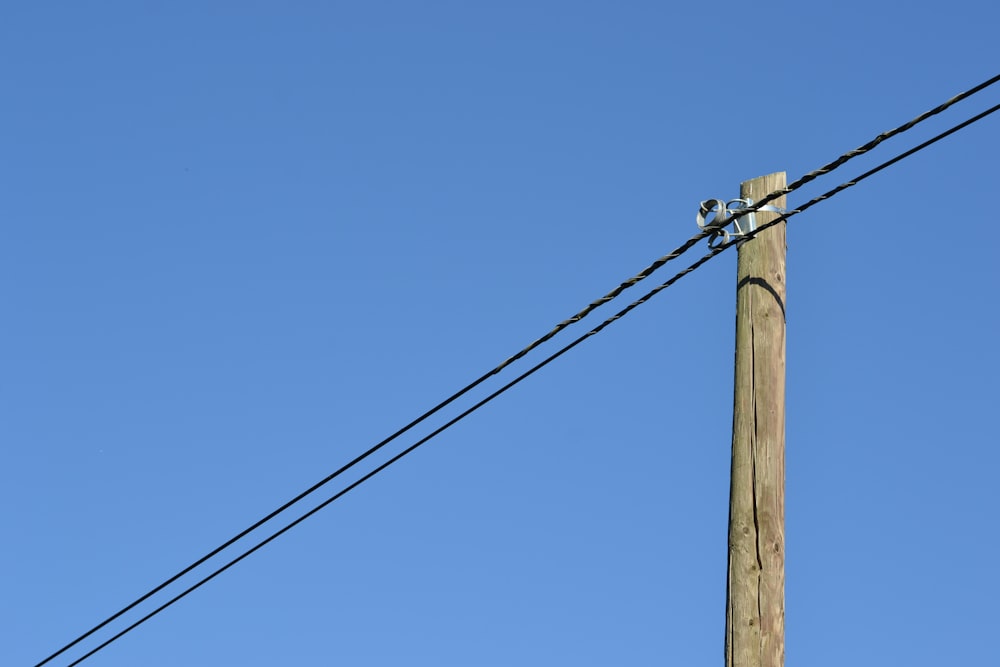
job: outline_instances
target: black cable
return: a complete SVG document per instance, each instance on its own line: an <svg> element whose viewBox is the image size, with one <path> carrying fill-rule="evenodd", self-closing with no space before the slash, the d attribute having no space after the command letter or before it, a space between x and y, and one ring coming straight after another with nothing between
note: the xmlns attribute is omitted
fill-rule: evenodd
<svg viewBox="0 0 1000 667"><path fill-rule="evenodd" d="M823 175L828 174L853 159L869 152L884 141L907 131L927 119L942 112L957 103L999 82L1000 73L963 92L956 95L937 106L890 130L883 132L868 142L843 154L834 160L804 175L784 188L770 193L740 212L741 215L756 211L781 196L789 194ZM522 357L540 344L550 339L569 325L583 318L599 306L614 299L626 289L633 286L647 277L670 261L680 256L700 241L716 233L717 228L726 226L732 220L722 220L695 235L670 253L661 257L633 277L623 282L616 288L603 297L594 301L572 318L563 321L548 334L539 339L497 368L497 372L508 364Z"/></svg>
<svg viewBox="0 0 1000 667"><path fill-rule="evenodd" d="M999 104L852 179L761 226L741 237L715 247L695 262L623 309L607 319L444 424L310 510L241 554L79 658L66 667L73 667L131 631L308 518L452 426L581 343L632 311L724 251L795 215L800 213L904 159L1000 109Z"/></svg>
<svg viewBox="0 0 1000 667"><path fill-rule="evenodd" d="M878 135L870 141L855 149L846 153L829 163L804 175L786 186L769 194L748 208L746 212L755 211L779 197L790 193L821 176L831 172L854 158L869 152L885 140L907 131L923 121L942 112L957 103L1000 81L999 74L949 99L936 107L921 114L906 123ZM741 211L741 215L746 213Z"/></svg>
<svg viewBox="0 0 1000 667"><path fill-rule="evenodd" d="M599 306L614 299L626 289L636 284L670 261L678 257L692 247L706 235L700 234L693 237L673 251L657 260L635 276L625 281L603 297L592 302L575 315L559 323L549 332L468 384L418 417L310 487L147 592L59 649L38 663L33 667L41 667L123 615L288 509L381 449L385 446L438 412L550 339L563 330L582 319Z"/></svg>
<svg viewBox="0 0 1000 667"><path fill-rule="evenodd" d="M131 631L261 548L292 528L352 490L491 401L581 343L588 338L596 334L653 296L703 264L712 257L704 257L697 262L579 337L430 433L310 510L172 598L76 660L66 666L73 667Z"/></svg>
<svg viewBox="0 0 1000 667"><path fill-rule="evenodd" d="M573 316L557 324L553 329L498 365L352 460L195 561L62 647L34 666L41 667L165 588L288 509L397 438L484 382L573 324L581 320L598 307L614 299L627 289L642 281L667 263L679 257L701 240L715 233L714 229L700 232L671 252L661 257L631 278L623 282L604 296L592 302ZM954 97L898 127L882 133L866 144L807 174L780 191L771 193L748 209L754 211L783 194L787 194L822 175L828 173L852 159L869 151L886 139L906 131L927 118L941 112L956 103L1000 81L1000 74Z"/></svg>
<svg viewBox="0 0 1000 667"><path fill-rule="evenodd" d="M835 188L808 201L803 205L778 216L777 218L762 225L755 230L747 232L744 236L732 240L719 246L715 249L720 251L754 237L761 232L793 216L803 212L818 203L832 197L883 170L976 122L1000 110L1000 103L943 132L850 180L839 185ZM719 252L706 254L714 257Z"/></svg>

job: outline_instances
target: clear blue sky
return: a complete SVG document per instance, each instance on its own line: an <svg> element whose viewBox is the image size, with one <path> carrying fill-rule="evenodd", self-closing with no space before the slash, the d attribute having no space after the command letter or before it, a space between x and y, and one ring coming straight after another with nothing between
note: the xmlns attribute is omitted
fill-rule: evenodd
<svg viewBox="0 0 1000 667"><path fill-rule="evenodd" d="M319 479L692 235L699 200L736 197L740 181L783 169L791 180L996 73L998 8L985 0L922 6L887 1L826 3L506 2L7 2L0 14L0 219L2 512L0 665L30 665ZM727 253L227 573L84 663L104 666L245 665L721 665L732 384L735 255ZM993 242L1000 118L992 117L792 220L788 230L787 648L788 665L982 665L996 659L999 441L996 430L1000 267ZM1000 90L989 90L789 198L791 207L995 103Z"/></svg>

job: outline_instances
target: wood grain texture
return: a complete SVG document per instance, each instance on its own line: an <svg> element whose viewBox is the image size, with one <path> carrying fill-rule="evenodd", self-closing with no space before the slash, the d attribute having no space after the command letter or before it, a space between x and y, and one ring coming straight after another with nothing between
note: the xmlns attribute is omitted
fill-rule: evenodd
<svg viewBox="0 0 1000 667"><path fill-rule="evenodd" d="M784 663L784 494L785 470L784 441L785 405L785 223L779 223L739 247L737 301L735 379L730 508L725 647L726 667L781 667ZM765 195L786 185L785 172L780 172L741 183L741 197L759 201ZM757 226L776 218L776 213L757 212ZM772 204L783 209L786 200L783 196Z"/></svg>

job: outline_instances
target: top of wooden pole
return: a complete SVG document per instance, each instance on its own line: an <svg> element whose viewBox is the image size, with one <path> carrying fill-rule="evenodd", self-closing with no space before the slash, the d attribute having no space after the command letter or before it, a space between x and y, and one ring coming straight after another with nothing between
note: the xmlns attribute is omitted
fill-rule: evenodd
<svg viewBox="0 0 1000 667"><path fill-rule="evenodd" d="M754 178L740 183L741 193L741 197L745 198L747 197L752 198L755 203L771 192L784 188L786 184L786 172L781 171ZM771 203L780 208L784 208L784 195L778 199Z"/></svg>

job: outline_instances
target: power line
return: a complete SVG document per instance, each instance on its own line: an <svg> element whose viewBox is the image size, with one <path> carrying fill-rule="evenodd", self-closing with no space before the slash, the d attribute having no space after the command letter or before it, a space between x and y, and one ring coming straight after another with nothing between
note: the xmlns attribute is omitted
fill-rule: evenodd
<svg viewBox="0 0 1000 667"><path fill-rule="evenodd" d="M622 317L711 258L704 257L697 262L593 328L447 422L313 508L186 589L68 665L73 667L136 628L275 539L421 446L564 354Z"/></svg>
<svg viewBox="0 0 1000 667"><path fill-rule="evenodd" d="M961 101L995 84L1000 81L1000 73L965 91L954 96L936 107L918 115L906 123L881 133L868 142L843 154L834 160L804 175L784 188L770 193L741 212L743 214L756 211L781 196L791 193L821 176L828 174L855 158L868 153L884 141L907 131L924 121L942 112ZM551 331L496 368L496 372L515 360L519 359L539 345L550 339L569 325L578 321L600 306L614 299L625 290L640 282L669 262L679 257L700 241L714 233L714 229L724 225L729 221L718 221L711 229L707 229L695 235L676 249L656 260L633 277L625 281L606 295L594 301L574 316L562 322Z"/></svg>
<svg viewBox="0 0 1000 667"><path fill-rule="evenodd" d="M868 142L857 148L844 154L827 164L804 175L783 188L770 193L759 201L748 207L748 211L754 211L783 195L789 194L819 177L833 171L852 159L871 151L881 143L886 140L907 131L927 119L942 112L957 103L971 96L1000 81L999 74L947 100L938 106L919 115L904 124L880 134Z"/></svg>
<svg viewBox="0 0 1000 667"><path fill-rule="evenodd" d="M914 154L999 110L999 104L910 149L819 196L765 224L741 237L716 246L696 261L621 310L461 413L313 508L186 589L71 663L67 667L77 665L174 604L333 502L390 466L564 354L633 310L726 250L791 217L798 214ZM43 664L71 646L70 645L38 664ZM368 453L341 469L345 470Z"/></svg>
<svg viewBox="0 0 1000 667"><path fill-rule="evenodd" d="M773 220L713 248L697 261L665 283L658 286L641 299L631 304L624 312L644 302L680 278L698 268L713 258L732 247L753 238L765 230L787 220L857 184L875 174L976 122L1000 110L1000 103L988 109L875 167L806 202L794 210L787 211ZM741 211L740 215L746 214Z"/></svg>
<svg viewBox="0 0 1000 667"><path fill-rule="evenodd" d="M637 284L669 262L679 257L701 240L714 233L708 229L695 235L676 249L660 258L631 278L623 282L604 296L592 302L575 315L559 323L549 332L504 361L329 475L164 581L35 665L40 667L123 615L294 505L459 398L576 322L580 321L598 307L614 299L627 289ZM821 175L828 173L852 159L869 151L886 139L899 134L956 103L1000 81L1000 74L952 98L906 123L879 135L868 143L841 156L832 162L802 177L778 193L773 193L751 206L752 211L781 195L791 192Z"/></svg>
<svg viewBox="0 0 1000 667"><path fill-rule="evenodd" d="M661 257L631 278L624 281L601 298L595 300L573 316L560 322L551 330L441 402L349 462L196 560L62 647L34 666L41 667L137 606L316 491L371 455L438 412L573 324L581 320L598 307L618 297L621 293L637 284L671 261L679 257L700 241L712 234L715 230L706 230L695 235L669 253ZM822 175L827 174L854 158L871 150L883 141L906 131L928 118L941 112L960 101L1000 81L999 74L951 98L940 105L891 130L882 133L867 143L842 155L835 160L803 176L782 190L768 195L748 208L755 211L780 195L790 193Z"/></svg>
<svg viewBox="0 0 1000 667"><path fill-rule="evenodd" d="M820 202L830 198L881 171L949 136L970 125L1000 110L1000 103L986 110L908 150L884 162L849 181L842 183L835 188L810 200L793 210L788 211L777 218L742 236L719 246L716 250L723 250L744 240L752 238L761 232L793 216L803 212ZM715 257L716 252L705 255Z"/></svg>

